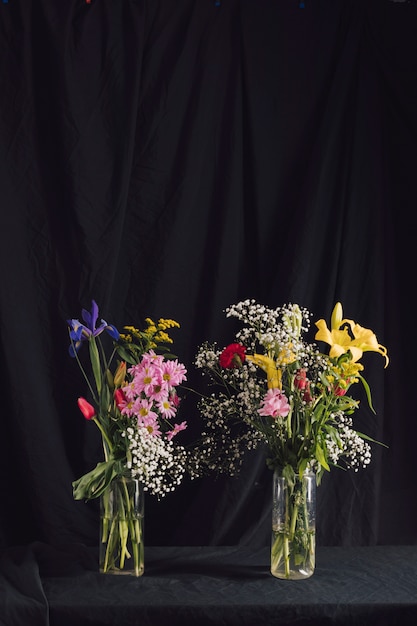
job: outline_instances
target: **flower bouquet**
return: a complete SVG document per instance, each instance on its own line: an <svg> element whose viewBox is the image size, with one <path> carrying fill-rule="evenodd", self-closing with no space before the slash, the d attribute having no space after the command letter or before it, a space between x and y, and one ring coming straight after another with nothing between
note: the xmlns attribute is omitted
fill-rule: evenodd
<svg viewBox="0 0 417 626"><path fill-rule="evenodd" d="M187 422L175 422L180 400L176 390L186 378L186 369L167 349L172 340L167 331L180 325L176 321L161 319L156 323L147 318L144 331L127 325L122 334L112 325L102 320L98 326L98 306L93 300L91 311L82 310L83 323L76 319L68 320L70 342L69 353L77 361L87 385L89 399L78 397L78 406L86 419L95 423L101 433L104 459L88 472L73 483L73 493L75 500L101 498L101 525L100 568L102 572L143 574L144 568L143 545L143 491L148 491L159 498L174 490L181 482L185 473L187 453L184 447L175 443L175 436L187 427ZM90 373L81 357L80 350L83 344L88 344ZM103 332L107 335L109 346L105 344Z"/></svg>
<svg viewBox="0 0 417 626"><path fill-rule="evenodd" d="M271 572L282 578L302 577L311 574L314 569L314 512L307 510L310 504L314 507L315 483L319 484L323 474L333 466L357 469L367 466L371 459L371 438L354 429L352 416L359 407L359 402L349 392L357 382L363 385L369 405L373 411L370 388L363 376L363 366L359 361L366 350L380 353L388 364L387 349L378 342L374 333L351 320L343 318L342 304L337 303L332 313L330 330L323 319L317 321L315 339L331 346L328 354L321 353L316 343L303 339L311 324L311 313L297 304L290 304L274 309L258 304L253 300L245 300L226 309L227 317L237 319L243 326L236 334L233 342L225 348L219 348L216 343L205 342L198 350L195 363L208 379L212 393L201 398L199 406L205 425L195 465L196 474L213 471L234 475L240 470L246 450L264 446L268 449L267 464L274 472L273 533L271 556ZM278 501L278 493L285 497L283 506Z"/></svg>

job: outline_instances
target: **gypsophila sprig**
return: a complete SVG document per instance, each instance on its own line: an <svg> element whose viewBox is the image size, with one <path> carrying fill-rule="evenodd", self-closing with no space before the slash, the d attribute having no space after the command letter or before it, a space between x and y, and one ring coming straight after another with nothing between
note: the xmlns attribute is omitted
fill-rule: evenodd
<svg viewBox="0 0 417 626"><path fill-rule="evenodd" d="M314 339L330 345L329 355L320 351L317 343L306 341L305 335L310 329L312 313L296 304L289 304L273 309L250 300L245 300L226 308L226 317L238 319L242 326L237 332L231 344L221 349L214 343L205 342L198 350L194 363L208 382L209 393L200 400L199 407L204 423L202 439L195 462L195 475L211 470L234 475L239 471L246 451L264 445L268 451L267 465L272 469L278 468L288 475L302 475L307 468L314 470L319 483L324 471L329 471L331 465L356 470L369 465L372 439L354 430L352 415L359 407L359 402L348 393L353 385L360 382L363 386L370 406L373 411L370 389L362 374L363 366L359 361L365 351L379 352L385 359L385 367L388 363L387 349L377 341L373 332L343 317L341 304L337 303L333 310L330 329L323 319L316 322L317 331Z"/></svg>

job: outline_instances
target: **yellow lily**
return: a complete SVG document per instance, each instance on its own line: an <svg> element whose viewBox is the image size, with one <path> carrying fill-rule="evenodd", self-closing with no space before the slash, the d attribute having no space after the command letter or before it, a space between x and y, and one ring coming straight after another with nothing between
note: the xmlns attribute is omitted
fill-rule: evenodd
<svg viewBox="0 0 417 626"><path fill-rule="evenodd" d="M255 354L253 355L246 355L246 359L252 362L259 367L266 373L267 379L267 383L268 389L282 389L282 371L278 368L276 366L274 359L266 355Z"/></svg>
<svg viewBox="0 0 417 626"><path fill-rule="evenodd" d="M363 327L349 319L343 319L343 311L341 303L339 301L334 307L331 318L331 330L329 330L325 321L321 319L315 323L318 329L314 339L327 343L331 346L329 356L336 358L350 350L354 362L358 361L366 351L374 351L380 353L385 359L385 367L387 367L389 360L386 347L378 343L376 336L371 330ZM347 326L350 328L350 335Z"/></svg>

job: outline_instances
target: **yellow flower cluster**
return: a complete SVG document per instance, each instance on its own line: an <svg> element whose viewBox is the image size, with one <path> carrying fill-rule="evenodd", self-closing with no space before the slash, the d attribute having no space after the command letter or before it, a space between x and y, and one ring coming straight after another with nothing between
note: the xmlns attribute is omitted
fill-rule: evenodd
<svg viewBox="0 0 417 626"><path fill-rule="evenodd" d="M156 324L151 318L146 318L145 322L148 326L144 332L155 345L155 346L160 343L173 343L173 341L166 331L172 328L178 328L180 327L179 323L171 319L160 318Z"/></svg>
<svg viewBox="0 0 417 626"><path fill-rule="evenodd" d="M133 326L125 326L124 328L127 332L121 335L122 340L131 344L135 339L137 340L146 339L149 343L149 348L155 348L159 344L173 343L172 339L166 331L172 328L179 328L180 324L174 320L161 318L156 323L150 318L146 318L145 320L147 327L143 332Z"/></svg>
<svg viewBox="0 0 417 626"><path fill-rule="evenodd" d="M120 333L120 338L124 341L128 343L132 343L133 339L134 338L139 339L141 335L141 331L133 326L125 326L124 329L128 332L126 333Z"/></svg>

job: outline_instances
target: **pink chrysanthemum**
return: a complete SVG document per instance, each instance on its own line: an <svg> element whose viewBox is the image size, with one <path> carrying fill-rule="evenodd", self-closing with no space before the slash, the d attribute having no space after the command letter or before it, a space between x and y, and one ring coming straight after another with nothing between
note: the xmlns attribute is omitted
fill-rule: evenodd
<svg viewBox="0 0 417 626"><path fill-rule="evenodd" d="M149 399L156 403L163 402L167 400L169 396L169 390L168 385L164 384L162 380L155 384L150 388L148 389L146 394Z"/></svg>
<svg viewBox="0 0 417 626"><path fill-rule="evenodd" d="M150 435L156 437L160 437L162 434L157 416L154 414L149 413L147 416L138 421L140 425L144 426Z"/></svg>
<svg viewBox="0 0 417 626"><path fill-rule="evenodd" d="M159 411L163 417L163 418L168 419L176 415L176 409L174 405L170 402L168 398L165 399L157 403L157 406Z"/></svg>
<svg viewBox="0 0 417 626"><path fill-rule="evenodd" d="M152 393L152 390L154 386L160 385L161 381L161 373L160 368L153 365L146 365L136 369L133 381L134 392L138 395L143 392L148 396Z"/></svg>
<svg viewBox="0 0 417 626"><path fill-rule="evenodd" d="M153 409L153 404L151 400L141 398L137 398L132 408L132 412L138 419L138 424L144 423L144 419L145 420L149 418L156 421L158 417L156 412Z"/></svg>
<svg viewBox="0 0 417 626"><path fill-rule="evenodd" d="M176 360L168 360L163 363L161 368L162 372L162 378L170 387L174 387L180 384L184 381L187 380L186 375L186 369L184 365L180 363Z"/></svg>
<svg viewBox="0 0 417 626"><path fill-rule="evenodd" d="M179 424L175 424L173 429L172 430L167 432L166 435L168 440L172 440L173 437L181 431L185 430L187 427L187 423L188 422L184 421Z"/></svg>
<svg viewBox="0 0 417 626"><path fill-rule="evenodd" d="M164 359L163 355L157 355L153 350L149 350L148 352L143 354L141 359L140 364L145 367L153 366L157 368L163 367L162 366Z"/></svg>

